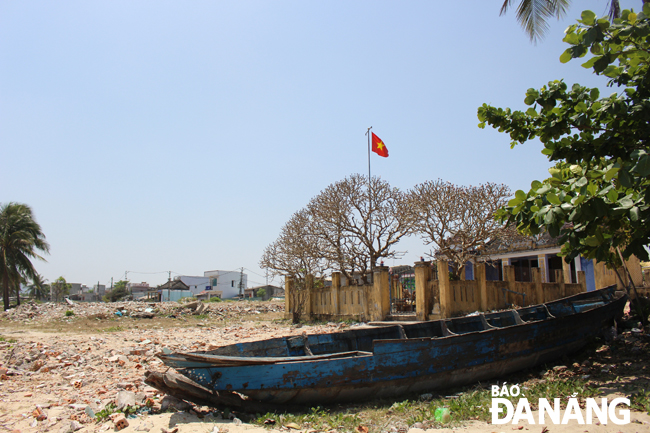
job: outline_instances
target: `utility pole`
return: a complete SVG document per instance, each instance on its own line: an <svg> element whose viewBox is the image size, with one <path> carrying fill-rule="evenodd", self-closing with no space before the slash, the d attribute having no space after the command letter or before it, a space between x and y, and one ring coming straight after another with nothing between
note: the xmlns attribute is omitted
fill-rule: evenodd
<svg viewBox="0 0 650 433"><path fill-rule="evenodd" d="M170 300L171 280L171 271L168 271L168 301Z"/></svg>
<svg viewBox="0 0 650 433"><path fill-rule="evenodd" d="M241 299L243 295L243 270L244 268L242 266L240 273L239 291L239 295Z"/></svg>
<svg viewBox="0 0 650 433"><path fill-rule="evenodd" d="M130 292L131 296L133 295L132 290L132 286L131 288L128 282L128 275L129 271L125 271L125 281L127 285L129 285Z"/></svg>

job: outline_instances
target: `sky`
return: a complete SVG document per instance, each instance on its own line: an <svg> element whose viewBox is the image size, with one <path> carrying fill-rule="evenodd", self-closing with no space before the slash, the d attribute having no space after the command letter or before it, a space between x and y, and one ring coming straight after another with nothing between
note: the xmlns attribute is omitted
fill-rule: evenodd
<svg viewBox="0 0 650 433"><path fill-rule="evenodd" d="M606 0L574 0L565 19L551 22L546 38L533 45L515 20L514 9L499 17L501 0L456 2L362 0L298 1L185 1L102 0L50 2L0 2L0 203L18 202L30 205L51 247L45 262L35 261L36 270L51 282L62 275L68 282L110 285L111 278L160 285L171 275L203 275L204 270L246 270L249 286L266 284L265 272L258 264L265 247L274 241L289 218L329 185L355 173L368 174L367 128L371 127L391 152L389 158L371 157L372 173L404 191L426 180L442 179L462 186L493 182L527 190L532 180L546 178L549 165L537 140L511 149L508 136L493 129L478 129L476 111L481 104L525 110L525 91L558 79L598 88L607 96L606 80L581 67L579 60L561 64L558 57L569 46L561 41L564 29L578 18L582 10L590 9L600 16L606 14ZM395 249L406 253L387 265L411 264L431 249L416 237L403 240ZM641 8L641 0L621 1L623 8Z"/></svg>

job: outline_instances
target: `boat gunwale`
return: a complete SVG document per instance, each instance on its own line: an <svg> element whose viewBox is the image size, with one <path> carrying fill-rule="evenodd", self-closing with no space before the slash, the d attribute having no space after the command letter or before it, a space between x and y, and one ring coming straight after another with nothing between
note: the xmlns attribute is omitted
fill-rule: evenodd
<svg viewBox="0 0 650 433"><path fill-rule="evenodd" d="M501 329L515 329L522 326L531 325L568 316L578 316L590 313L593 309L578 311L572 306L573 312L563 316L554 316L549 310L547 305L554 303L562 304L564 300L574 298L578 295L585 295L578 298L588 298L593 297L602 302L597 308L604 307L627 296L615 296L615 285L597 291L587 292L544 303L521 308L489 313L481 313L469 316L420 322L413 322L421 324L438 322L443 326L443 336L373 339L372 344L372 351L351 351L327 353L316 355L282 356L274 357L214 355L203 353L189 353L155 354L163 361L168 360L200 364L189 368L214 367L232 367L274 364L286 364L317 361L324 361L351 358L373 357L375 345L388 344L409 341L445 341L449 338L454 338L472 335L480 335L484 333L492 333ZM468 319L478 317L482 324L487 324L486 328L467 332L457 333L448 329L446 322L456 319ZM498 315L509 312L515 313L520 319L515 324L504 326L495 326L486 322L491 314ZM538 320L523 320L518 313L518 310L531 308L544 306L548 317ZM387 323L371 328L385 328L398 327L403 329L405 325L398 323ZM308 334L314 336L330 334L341 334L349 331L320 334ZM605 298L605 292L611 292L610 298ZM600 298L595 297L597 293L601 295Z"/></svg>

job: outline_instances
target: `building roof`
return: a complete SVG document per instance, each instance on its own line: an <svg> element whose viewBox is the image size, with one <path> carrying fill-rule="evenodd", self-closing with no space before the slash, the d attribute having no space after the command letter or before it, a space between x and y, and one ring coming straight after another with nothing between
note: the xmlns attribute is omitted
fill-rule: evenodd
<svg viewBox="0 0 650 433"><path fill-rule="evenodd" d="M251 287L246 290L258 290L264 288L264 289L271 288L282 290L284 290L284 289L278 286L270 285L261 285L259 286Z"/></svg>
<svg viewBox="0 0 650 433"><path fill-rule="evenodd" d="M186 285L186 284L179 280L172 280L174 281L169 281L157 287L157 289L174 290L189 290L189 286Z"/></svg>
<svg viewBox="0 0 650 433"><path fill-rule="evenodd" d="M551 237L547 230L535 236L524 236L513 229L507 231L506 235L496 238L491 241L480 251L479 255L489 255L520 251L526 251L556 247L561 246L558 242L558 238Z"/></svg>

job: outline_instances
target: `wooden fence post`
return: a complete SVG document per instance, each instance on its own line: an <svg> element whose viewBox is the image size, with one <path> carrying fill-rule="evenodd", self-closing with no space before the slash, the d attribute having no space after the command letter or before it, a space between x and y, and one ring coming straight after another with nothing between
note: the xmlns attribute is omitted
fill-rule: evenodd
<svg viewBox="0 0 650 433"><path fill-rule="evenodd" d="M332 285L330 293L331 293L331 311L330 311L332 315L338 318L340 315L340 300L341 278L341 272L332 272Z"/></svg>
<svg viewBox="0 0 650 433"><path fill-rule="evenodd" d="M579 271L577 272L578 282L581 286L581 292L587 292L586 274L585 273L584 271Z"/></svg>
<svg viewBox="0 0 650 433"><path fill-rule="evenodd" d="M415 263L414 269L415 277L416 320L423 321L427 320L428 316L432 310L432 294L428 287L428 283L431 277L430 262L419 261Z"/></svg>
<svg viewBox="0 0 650 433"><path fill-rule="evenodd" d="M562 257L562 263L563 269L562 269L564 281L566 283L573 283L572 278L571 267L570 263L567 263L564 259L564 257Z"/></svg>
<svg viewBox="0 0 650 433"><path fill-rule="evenodd" d="M481 262L475 264L474 269L475 273L474 278L477 283L477 287L479 302L480 310L484 312L488 311L487 285L486 274L486 267L485 263Z"/></svg>
<svg viewBox="0 0 650 433"><path fill-rule="evenodd" d="M287 276L285 279L285 319L291 319L292 317L293 302L292 299L294 295L294 284L293 279Z"/></svg>
<svg viewBox="0 0 650 433"><path fill-rule="evenodd" d="M437 263L438 279L440 298L440 312L441 318L450 318L452 313L451 291L449 279L449 273L448 262L444 260L439 260Z"/></svg>
<svg viewBox="0 0 650 433"><path fill-rule="evenodd" d="M506 308L509 298L512 299L514 298L514 293L509 293L512 292L516 292L515 269L513 265L505 265L504 268L504 280L507 281L507 287L509 291L505 293L504 299L504 303L500 308ZM514 302L510 302L510 304L514 304Z"/></svg>
<svg viewBox="0 0 650 433"><path fill-rule="evenodd" d="M530 304L541 304L545 302L545 295L543 289L542 280L542 276L539 268L532 268L531 271L532 275L532 279L535 285L535 292L536 298L535 302Z"/></svg>
<svg viewBox="0 0 650 433"><path fill-rule="evenodd" d="M559 285L560 297L563 298L567 296L565 282L564 278L564 274L562 270L554 270L556 283Z"/></svg>
<svg viewBox="0 0 650 433"><path fill-rule="evenodd" d="M303 305L303 313L308 320L311 319L313 311L313 304L312 306L313 299L314 283L314 279L313 275L306 275L306 281L305 288L303 296L304 296Z"/></svg>
<svg viewBox="0 0 650 433"><path fill-rule="evenodd" d="M376 266L374 271L373 280L373 289L368 304L368 319L374 321L380 321L385 320L389 313L390 307L389 267L385 266Z"/></svg>

